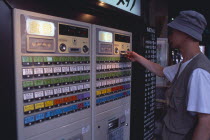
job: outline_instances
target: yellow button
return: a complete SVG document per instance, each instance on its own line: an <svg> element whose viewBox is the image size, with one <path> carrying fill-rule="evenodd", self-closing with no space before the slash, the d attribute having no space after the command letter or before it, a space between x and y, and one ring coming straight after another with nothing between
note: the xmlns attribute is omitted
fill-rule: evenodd
<svg viewBox="0 0 210 140"><path fill-rule="evenodd" d="M40 102L42 103L37 103L35 104L35 108L36 110L42 108L44 108L44 102Z"/></svg>
<svg viewBox="0 0 210 140"><path fill-rule="evenodd" d="M96 95L100 95L101 94L101 90L97 91L96 90Z"/></svg>
<svg viewBox="0 0 210 140"><path fill-rule="evenodd" d="M30 104L32 105L28 105L24 106L24 112L26 112L34 110L34 104Z"/></svg>
<svg viewBox="0 0 210 140"><path fill-rule="evenodd" d="M46 101L45 103L45 107L48 107L53 106L53 100L49 100L51 101Z"/></svg>
<svg viewBox="0 0 210 140"><path fill-rule="evenodd" d="M104 91L103 89L101 94L106 94L107 92L105 88Z"/></svg>
<svg viewBox="0 0 210 140"><path fill-rule="evenodd" d="M110 93L111 92L111 88L107 88L109 89L106 89L107 93Z"/></svg>

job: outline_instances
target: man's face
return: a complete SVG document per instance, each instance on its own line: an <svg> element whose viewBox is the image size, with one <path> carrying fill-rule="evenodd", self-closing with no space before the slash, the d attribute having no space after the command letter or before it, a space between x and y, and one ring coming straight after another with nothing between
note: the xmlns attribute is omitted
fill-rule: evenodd
<svg viewBox="0 0 210 140"><path fill-rule="evenodd" d="M178 30L170 28L169 31L168 39L169 41L169 46L173 48L179 49L182 45L184 42L184 41L186 38L187 37L186 34L185 34Z"/></svg>

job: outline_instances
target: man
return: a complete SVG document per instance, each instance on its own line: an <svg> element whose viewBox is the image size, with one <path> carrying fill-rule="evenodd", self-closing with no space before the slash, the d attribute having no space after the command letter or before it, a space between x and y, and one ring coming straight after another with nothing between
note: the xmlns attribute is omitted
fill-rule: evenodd
<svg viewBox="0 0 210 140"><path fill-rule="evenodd" d="M199 45L199 41L202 41L202 34L207 24L204 16L197 12L193 11L182 11L179 16L175 18L175 20L168 24L171 31L168 38L170 47L179 49L183 57L183 61L178 64L164 68L158 64L152 62L148 60L134 52L127 52L127 56L132 62L136 61L158 76L165 76L171 83L170 87L166 93L168 108L164 120L162 135L163 140L210 140L210 62L205 55L200 52Z"/></svg>

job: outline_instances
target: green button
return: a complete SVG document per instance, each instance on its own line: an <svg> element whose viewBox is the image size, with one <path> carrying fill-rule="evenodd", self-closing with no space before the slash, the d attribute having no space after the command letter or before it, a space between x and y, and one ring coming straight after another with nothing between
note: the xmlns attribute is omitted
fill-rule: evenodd
<svg viewBox="0 0 210 140"><path fill-rule="evenodd" d="M69 60L69 58L67 57L60 57L61 62L68 62Z"/></svg>
<svg viewBox="0 0 210 140"><path fill-rule="evenodd" d="M33 62L33 58L30 56L22 56L22 62Z"/></svg>
<svg viewBox="0 0 210 140"><path fill-rule="evenodd" d="M38 56L34 56L36 57L33 57L34 62L43 62L43 57Z"/></svg>
<svg viewBox="0 0 210 140"><path fill-rule="evenodd" d="M34 82L34 86L41 86L45 83L44 82L43 80L37 80L35 81Z"/></svg>
<svg viewBox="0 0 210 140"><path fill-rule="evenodd" d="M31 87L33 87L33 81L25 81L22 83L24 88Z"/></svg>
<svg viewBox="0 0 210 140"><path fill-rule="evenodd" d="M45 79L44 81L43 79L43 84L46 85L50 85L51 83L51 79Z"/></svg>
<svg viewBox="0 0 210 140"><path fill-rule="evenodd" d="M53 60L53 58L51 57L44 57L44 62L52 62Z"/></svg>
<svg viewBox="0 0 210 140"><path fill-rule="evenodd" d="M60 62L60 57L56 56L55 56L52 58L53 62Z"/></svg>

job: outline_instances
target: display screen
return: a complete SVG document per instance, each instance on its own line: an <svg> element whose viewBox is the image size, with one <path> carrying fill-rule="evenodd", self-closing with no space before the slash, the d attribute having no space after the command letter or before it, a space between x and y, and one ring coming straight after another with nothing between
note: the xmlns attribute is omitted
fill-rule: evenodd
<svg viewBox="0 0 210 140"><path fill-rule="evenodd" d="M113 42L113 34L111 32L99 31L99 41L104 42Z"/></svg>
<svg viewBox="0 0 210 140"><path fill-rule="evenodd" d="M28 34L34 35L49 36L54 36L55 34L55 27L54 23L45 21L31 19L27 19L26 22L26 29Z"/></svg>
<svg viewBox="0 0 210 140"><path fill-rule="evenodd" d="M130 43L130 36L121 35L119 34L115 34L115 41L123 42L128 43Z"/></svg>
<svg viewBox="0 0 210 140"><path fill-rule="evenodd" d="M72 36L81 37L88 38L88 29L86 28L84 28L73 26L63 24L59 24L59 34L61 35Z"/></svg>

